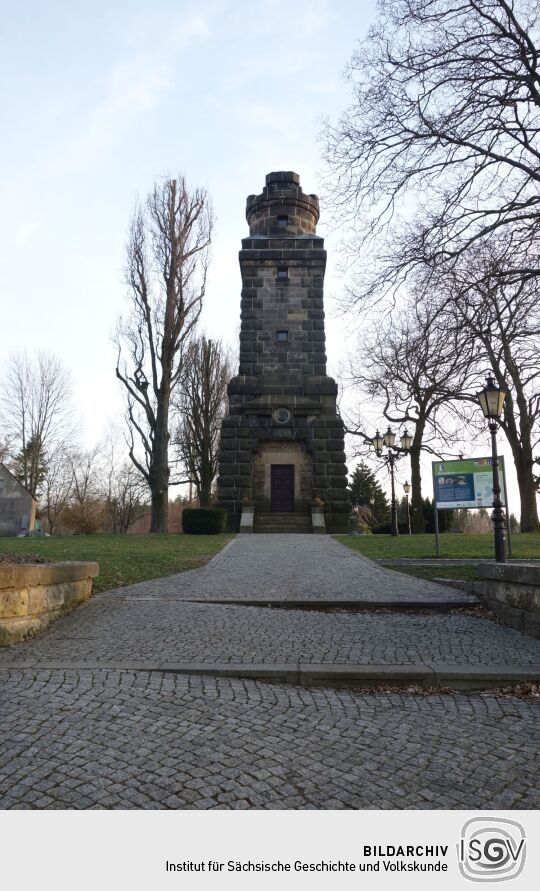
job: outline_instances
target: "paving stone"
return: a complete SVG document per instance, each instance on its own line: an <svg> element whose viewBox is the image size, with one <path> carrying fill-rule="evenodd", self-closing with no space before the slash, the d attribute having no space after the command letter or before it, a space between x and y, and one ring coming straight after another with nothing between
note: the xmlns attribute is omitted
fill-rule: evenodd
<svg viewBox="0 0 540 891"><path fill-rule="evenodd" d="M42 638L0 651L0 666L82 666L132 666L138 662L142 668L167 664L173 667L194 662L200 665L259 665L280 669L285 662L291 666L290 672L296 677L295 665L316 666L319 671L324 664L383 665L416 667L426 664L479 667L507 665L519 668L540 666L540 641L486 619L460 614L384 613L326 613L315 611L281 610L182 603L117 602L111 593L108 600L101 600L59 622Z"/></svg>
<svg viewBox="0 0 540 891"><path fill-rule="evenodd" d="M165 691L158 675L139 673L137 686L129 672L51 672L46 685L31 670L5 672L0 719L5 740L0 786L0 807L213 808L386 808L466 808L539 807L540 797L531 763L536 743L540 714L539 701L474 694L420 696L404 693L370 694L319 689L306 699L304 690L224 678L205 688L203 677L173 676ZM32 785L34 761L16 739L29 711L41 715L34 744L48 754L50 773ZM235 744L241 766L235 770L223 768L205 782L209 764L215 769L229 745L224 722L242 728ZM194 736L176 732L188 708L214 745L210 758L208 744L201 748ZM172 785L171 791L161 789L156 782L179 766L200 775ZM100 782L103 754L112 762L115 781L104 788ZM84 746L86 759L71 758L73 746ZM57 703L62 697L70 709L58 719ZM141 755L141 743L151 732L153 745ZM73 722L72 733L66 737L63 728ZM256 775L269 773L272 779L256 780ZM95 734L96 720L104 727Z"/></svg>
<svg viewBox="0 0 540 891"><path fill-rule="evenodd" d="M426 601L443 599L449 601L463 599L463 594L448 587L387 570L328 536L274 534L268 535L239 535L203 568L115 590L115 597L160 599L164 597L186 600L220 598L234 600L240 598L256 599L264 602L269 599L292 599L315 600L319 597L326 599L358 599L376 601L390 598L404 601L422 599Z"/></svg>
<svg viewBox="0 0 540 891"><path fill-rule="evenodd" d="M439 586L377 568L328 537L244 536L203 569L97 596L35 640L0 652L0 808L266 808L537 808L540 803L534 770L540 715L539 700L476 694L363 693L319 687L305 688L243 679L174 674L159 670L159 664L191 660L203 665L213 663L339 665L429 666L434 664L480 672L501 664L519 673L539 664L540 642L486 620L463 614L310 612L192 602L215 595L298 596L354 596L401 599L440 597ZM128 668L136 660L155 663L154 671Z"/></svg>

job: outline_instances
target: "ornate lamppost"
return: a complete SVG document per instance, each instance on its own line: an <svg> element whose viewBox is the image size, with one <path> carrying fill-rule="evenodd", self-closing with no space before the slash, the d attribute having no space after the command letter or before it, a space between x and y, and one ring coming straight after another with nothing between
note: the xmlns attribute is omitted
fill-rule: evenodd
<svg viewBox="0 0 540 891"><path fill-rule="evenodd" d="M400 447L395 445L396 436L389 426L385 434L381 435L378 430L372 440L372 444L378 457L383 457L383 448L386 447L387 451L386 459L390 469L391 483L391 534L395 536L399 535L397 516L397 506L395 492L395 487L394 466L396 461L401 453L408 453L412 444L412 438L406 429L400 438Z"/></svg>
<svg viewBox="0 0 540 891"><path fill-rule="evenodd" d="M375 513L374 509L375 505L375 498L373 495L370 499L371 510L372 520L372 528L374 528L375 522Z"/></svg>
<svg viewBox="0 0 540 891"><path fill-rule="evenodd" d="M495 561L502 563L506 562L504 527L505 523L504 512L501 499L501 489L499 475L499 468L496 436L498 423L504 407L506 392L497 386L492 375L488 373L486 385L477 395L481 407L484 415L488 421L488 427L491 433L492 449L493 496L493 509L492 518L494 527L495 549Z"/></svg>
<svg viewBox="0 0 540 891"><path fill-rule="evenodd" d="M411 487L407 480L403 485L406 500L406 504L407 524L408 534L410 535L412 534L411 527L410 511L409 500L409 495Z"/></svg>

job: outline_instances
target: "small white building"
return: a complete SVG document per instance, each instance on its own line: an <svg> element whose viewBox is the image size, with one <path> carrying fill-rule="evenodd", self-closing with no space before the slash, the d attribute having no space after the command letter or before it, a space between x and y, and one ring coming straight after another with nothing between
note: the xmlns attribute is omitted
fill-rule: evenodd
<svg viewBox="0 0 540 891"><path fill-rule="evenodd" d="M36 501L29 492L4 465L0 463L0 536L14 536L34 529L36 509Z"/></svg>

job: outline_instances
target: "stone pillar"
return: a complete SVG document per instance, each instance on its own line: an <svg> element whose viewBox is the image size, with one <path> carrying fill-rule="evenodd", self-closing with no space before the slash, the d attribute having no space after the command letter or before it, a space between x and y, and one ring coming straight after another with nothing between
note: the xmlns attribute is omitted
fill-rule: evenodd
<svg viewBox="0 0 540 891"><path fill-rule="evenodd" d="M313 501L323 501L327 531L346 531L348 511L343 424L336 411L337 384L326 373L323 291L326 256L323 239L315 234L320 210L317 196L303 193L296 172L269 173L262 194L248 196L246 214L251 234L243 240L239 257L242 279L239 374L229 383L229 414L223 419L219 462L218 495L220 504L228 509L230 529L238 529L243 505L253 503L256 510L271 510L268 487L270 465L278 463L294 466L294 510L309 513Z"/></svg>

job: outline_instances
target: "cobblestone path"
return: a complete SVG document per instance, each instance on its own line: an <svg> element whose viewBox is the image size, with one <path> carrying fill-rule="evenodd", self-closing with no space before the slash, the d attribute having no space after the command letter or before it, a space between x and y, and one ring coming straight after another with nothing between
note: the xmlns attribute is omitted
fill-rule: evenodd
<svg viewBox="0 0 540 891"><path fill-rule="evenodd" d="M0 807L7 808L537 808L540 804L535 764L540 723L539 700L489 694L365 692L306 688L238 679L192 676L157 670L130 670L131 663L272 663L302 660L307 663L416 665L434 663L457 666L502 665L524 668L540 666L540 642L490 621L462 613L402 612L325 612L237 605L233 599L347 599L414 601L458 600L458 592L381 569L329 538L311 536L240 536L205 568L99 595L34 641L0 651ZM231 601L226 604L207 603L212 597Z"/></svg>
<svg viewBox="0 0 540 891"><path fill-rule="evenodd" d="M529 702L488 696L380 694L372 695L330 690L311 690L251 682L140 672L20 672L10 672L3 694L2 720L9 758L3 780L2 807L209 808L537 808L539 803L533 767L537 754L537 706Z"/></svg>
<svg viewBox="0 0 540 891"><path fill-rule="evenodd" d="M427 601L464 599L465 595L450 588L399 574L394 577L329 536L305 535L241 535L235 539L205 567L151 582L137 584L117 591L131 598L171 596L182 599L254 599L264 602L270 599L304 599L308 601L318 597L340 600L353 600L358 599L376 601L390 598L401 601L422 600Z"/></svg>
<svg viewBox="0 0 540 891"><path fill-rule="evenodd" d="M37 666L50 664L111 663L140 661L169 663L276 663L293 662L347 664L423 664L540 666L540 641L486 619L457 614L327 612L193 603L170 600L131 601L111 595L89 603L53 626L39 639L0 651L0 664Z"/></svg>

